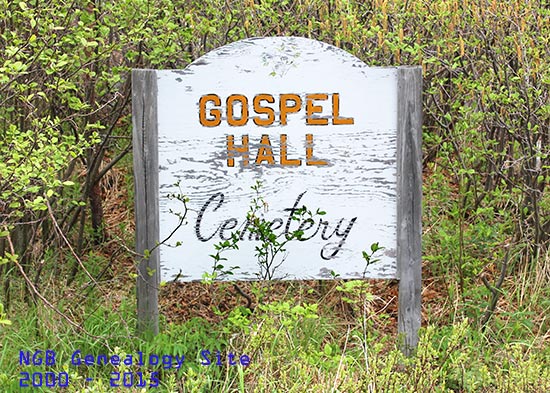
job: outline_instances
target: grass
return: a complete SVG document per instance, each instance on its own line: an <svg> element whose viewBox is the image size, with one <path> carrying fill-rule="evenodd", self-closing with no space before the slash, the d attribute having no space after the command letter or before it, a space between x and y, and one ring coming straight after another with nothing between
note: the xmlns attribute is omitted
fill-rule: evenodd
<svg viewBox="0 0 550 393"><path fill-rule="evenodd" d="M119 194L120 187L113 187L106 209L106 224L115 239L83 255L82 262L95 277L102 273L96 285L91 285L87 276L81 271L71 286L60 285L57 277L65 277L73 262L71 254L62 249L48 254L43 273L40 284L42 293L65 317L39 301L25 304L23 286L12 288L15 300L0 319L9 318L13 325L0 325L0 391L15 392L25 390L20 387L21 372L69 376L68 392L144 391L138 384L144 382L149 390L164 392L539 392L550 391L550 285L550 253L540 255L533 271L528 264L505 280L497 306L483 333L479 321L491 296L474 271L463 270L465 286L460 288L457 267L447 261L455 255L467 255L474 268L481 268L491 282L498 276L497 266L480 259L487 250L471 246L483 241L489 224L480 219L464 232L466 243L461 242L453 226L454 217L441 215L436 205L428 204L424 240L423 328L417 355L405 359L396 347L396 283L391 281L371 281L359 285L349 281L253 283L240 284L254 299L255 309L252 313L242 305L246 302L227 283L203 284L167 284L161 291L161 333L149 343L135 336L134 260L128 251L132 229L125 203L127 194ZM77 349L83 354L99 355L156 354L160 357L157 365L73 365L70 359ZM20 365L21 351L55 351L55 364ZM181 369L164 369L162 355L186 357ZM227 364L229 353L238 361L243 354L251 358L247 367ZM444 178L433 177L425 193L443 189ZM113 174L112 184L125 184L123 173ZM209 350L212 364L204 366L203 350ZM44 386L31 391L59 391ZM122 387L111 387L111 378ZM222 365L216 364L219 349Z"/></svg>
<svg viewBox="0 0 550 393"><path fill-rule="evenodd" d="M18 392L21 373L69 373L69 386L65 391L102 392L117 390L110 386L110 378L126 375L128 385L132 375L134 388L120 386L121 391L144 391L134 386L141 380L151 382L158 378L160 386L153 390L168 392L383 392L439 391L444 392L541 392L550 390L550 351L546 317L533 318L548 308L548 289L525 280L507 282L505 301L483 334L471 320L455 315L456 322L449 325L427 314L417 355L407 359L396 349L395 335L387 335L388 321L393 317L378 308L371 287L367 291L335 290L337 282L325 294L304 290L305 284L288 284L284 293L274 286L275 298L257 306L253 313L239 305L218 314L215 319L193 318L175 323L163 319L162 333L151 342L146 342L134 336L134 305L131 287L126 286L126 295L114 313L109 302L92 300L82 305L81 317L73 315L86 332L77 330L51 310L40 304L23 310L23 303L8 315L14 324L0 330L0 391ZM134 365L76 366L70 362L75 350L94 355L133 354L139 353L186 357L182 369L165 369L160 360L158 366ZM20 366L20 351L47 350L55 351L55 365ZM538 288L537 303L512 303L526 286ZM228 353L233 353L237 362L242 354L250 356L250 366L227 364ZM211 350L212 365L205 366L200 351ZM221 284L209 291L228 291ZM218 349L223 365L215 364ZM43 387L32 391L57 391ZM335 303L348 312L335 310Z"/></svg>
<svg viewBox="0 0 550 393"><path fill-rule="evenodd" d="M67 129L87 132L90 119L104 119L97 125L108 129L114 123L122 145L109 148L108 160L126 145L130 124L129 117L112 118L113 106L75 108L67 103L68 97L80 100L95 91L97 103L127 98L129 85L117 83L126 79L127 71L112 65L120 53L128 53L128 64L146 68L179 68L215 47L246 37L282 35L311 37L349 50L370 65L422 64L424 79L423 329L417 355L405 360L396 348L396 283L371 282L365 291L351 291L353 286L337 282L276 283L263 293L260 284L241 284L248 294L264 296L252 314L241 307L244 302L228 285L167 285L161 292L162 333L150 343L135 337L135 269L131 252L133 240L131 155L127 156L101 180L106 227L110 240L99 247L92 243L88 219L81 261L99 282L93 285L81 269L71 286L64 285L75 260L58 237L40 241L42 231L53 231L48 219L33 221L40 206L27 205L25 218L2 211L3 224L25 227L32 236L28 268L40 291L63 316L38 299L27 299L25 285L13 263L2 267L2 298L10 306L0 312L0 392L19 392L20 372L68 373L70 393L115 391L108 382L113 371L154 382L151 373L158 372L159 392L550 392L550 257L547 228L550 207L547 140L548 118L548 6L543 2L403 1L322 1L200 2L190 0L187 8L169 2L136 2L133 8L122 2L97 2L98 12L81 12L79 3L52 2L32 8L24 2L4 2L8 36L4 37L6 105L1 108L6 140L3 196L1 202L33 201L35 192L20 194L28 179L42 178L45 167L55 168L68 157L65 150L51 151L50 143L28 145L27 131L40 135L51 126L43 111L71 120ZM76 349L95 355L144 352L187 357L185 366L178 371L125 365L73 366L69 360ZM200 352L205 349L251 355L250 366L202 366ZM481 277L495 284L508 249L512 258L495 308L483 332L479 323L492 297ZM55 350L55 365L20 366L20 351ZM112 50L96 51L78 44L83 41L100 46L107 34ZM18 62L32 70L32 78L20 78ZM68 211L61 198L53 207L61 217ZM37 158L16 163L11 156L20 149L20 156ZM77 9L82 18L93 18L93 23L74 23ZM75 182L84 182L85 167L76 170ZM66 235L75 246L78 234L73 231ZM142 391L138 388L118 387L119 391ZM37 63L36 52L46 57Z"/></svg>

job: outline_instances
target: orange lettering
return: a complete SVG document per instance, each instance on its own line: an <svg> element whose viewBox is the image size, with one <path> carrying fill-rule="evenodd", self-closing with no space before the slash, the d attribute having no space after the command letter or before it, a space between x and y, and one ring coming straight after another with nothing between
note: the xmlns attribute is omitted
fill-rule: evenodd
<svg viewBox="0 0 550 393"><path fill-rule="evenodd" d="M295 94L280 94L280 125L287 125L287 113L295 113L299 111L301 107L301 99L299 95ZM294 106L288 106L287 103L289 100L294 102Z"/></svg>
<svg viewBox="0 0 550 393"><path fill-rule="evenodd" d="M285 134L281 134L280 137L280 162L282 166L300 166L301 164L301 160L299 159L288 159L287 156L287 135Z"/></svg>
<svg viewBox="0 0 550 393"><path fill-rule="evenodd" d="M254 111L258 114L267 114L267 119L263 119L258 116L254 117L254 123L259 126L268 126L274 123L275 116L273 108L269 107L262 107L260 104L261 101L266 101L269 103L274 103L274 97L269 94L259 94L254 97L253 101Z"/></svg>
<svg viewBox="0 0 550 393"><path fill-rule="evenodd" d="M248 101L246 97L247 96L235 94L228 97L227 100L227 121L229 125L234 126L241 126L245 125L248 121ZM236 101L241 103L241 117L237 119L234 118L233 109L235 100Z"/></svg>
<svg viewBox="0 0 550 393"><path fill-rule="evenodd" d="M260 143L262 147L259 147L255 163L259 166L263 161L267 161L268 164L273 165L275 164L275 162L269 136L264 134L261 139Z"/></svg>
<svg viewBox="0 0 550 393"><path fill-rule="evenodd" d="M321 113L323 108L321 106L317 106L313 104L313 100L328 100L328 94L307 94L307 100L306 109L307 115L306 124L311 125L328 125L328 119L324 118L312 118L313 113Z"/></svg>
<svg viewBox="0 0 550 393"><path fill-rule="evenodd" d="M306 134L306 165L311 166L317 166L328 165L328 161L318 160L314 160L312 159L313 155L313 135L311 134Z"/></svg>
<svg viewBox="0 0 550 393"><path fill-rule="evenodd" d="M354 118L340 118L339 115L339 95L338 93L334 93L332 97L333 109L333 116L332 123L333 125L354 124Z"/></svg>
<svg viewBox="0 0 550 393"><path fill-rule="evenodd" d="M227 135L227 163L228 167L234 167L234 159L235 153L241 153L242 155L243 166L248 166L249 162L249 140L248 135L242 135L242 145L237 148L234 144L234 135Z"/></svg>
<svg viewBox="0 0 550 393"><path fill-rule="evenodd" d="M219 106L221 105L221 101L219 97L215 94L209 94L201 97L199 101L199 117L201 125L208 127L214 127L219 125L221 121L221 111L216 108L210 109L210 115L214 115L212 119L208 119L206 116L206 103L210 101L214 103L214 105Z"/></svg>

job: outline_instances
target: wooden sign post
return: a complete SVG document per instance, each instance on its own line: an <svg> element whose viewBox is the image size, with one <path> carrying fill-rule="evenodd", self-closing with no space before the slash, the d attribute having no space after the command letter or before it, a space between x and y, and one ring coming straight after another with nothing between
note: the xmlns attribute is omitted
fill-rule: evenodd
<svg viewBox="0 0 550 393"><path fill-rule="evenodd" d="M132 70L137 252L143 256L138 271L138 330L158 333L158 287L160 279L188 281L199 280L212 269L214 245L237 234L240 248L224 255L231 265L240 266L233 273L232 280L258 280L258 263L254 255L257 242L247 215L253 195L250 187L260 180L266 208L264 213L274 232L282 237L297 230L303 231L303 239L287 244L287 252L273 275L274 279L330 279L336 274L341 278L399 278L399 332L404 334L403 349L407 354L417 345L420 324L421 254L421 67L370 67L347 52L322 42L296 37L274 37L242 40L212 51L182 70ZM313 211L321 210L327 213L301 225L292 220L293 212L304 205ZM377 242L382 248L376 263L366 266L361 253ZM185 203L174 195L186 195Z"/></svg>

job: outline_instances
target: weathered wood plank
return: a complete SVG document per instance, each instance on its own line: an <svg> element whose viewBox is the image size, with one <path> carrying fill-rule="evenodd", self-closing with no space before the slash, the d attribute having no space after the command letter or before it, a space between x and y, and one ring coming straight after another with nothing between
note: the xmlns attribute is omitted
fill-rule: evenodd
<svg viewBox="0 0 550 393"><path fill-rule="evenodd" d="M159 237L158 182L158 132L157 109L157 76L155 70L132 70L132 107L133 129L133 150L135 189L136 252L141 255L151 250L149 258L139 258L139 262L137 282L137 332L144 335L158 335L158 289L160 282L160 256L158 247L153 250L157 244Z"/></svg>
<svg viewBox="0 0 550 393"><path fill-rule="evenodd" d="M418 333L421 323L421 210L422 188L422 134L421 130L422 120L422 73L420 67L399 67L398 72L398 111L397 160L398 164L397 189L397 261L398 275L400 280L399 291L398 331L402 336L402 351L409 356L416 348L418 344Z"/></svg>
<svg viewBox="0 0 550 393"><path fill-rule="evenodd" d="M133 70L133 105L136 224L136 251L141 254L154 248L159 240L173 234L168 243L183 242L182 248L160 247L140 261L138 283L138 328L140 332L158 333L158 289L162 257L162 275L167 279L196 280L211 269L212 261L209 255L218 241L227 239L231 230L242 230L239 252L226 255L228 266L240 265L240 270L232 279L247 280L256 279L255 240L246 236L246 215L252 195L249 188L258 179L264 182L264 195L269 204L263 213L283 235L293 228L288 212L304 204L313 210L326 210L328 214L306 230L307 241L290 243L277 279L331 278L331 269L345 278L400 278L398 330L403 336L402 350L408 355L416 348L421 320L421 121L422 76L420 67L388 68L369 68L357 58L331 45L295 37L243 40L207 54L184 70L160 71ZM257 113L264 122L267 107L278 120L266 126L250 121L246 124L229 124L228 119L239 120L239 116L230 115L228 97L238 95L244 101L230 109L243 115L257 110L252 97L268 93L273 99ZM260 137L278 141L283 134L289 142L284 151L293 159L307 159L307 136L315 135L315 158L327 161L323 166L283 166L283 143L260 142ZM229 165L228 137L234 137L238 146L245 135L249 141L250 158L235 157L236 165ZM369 248L371 242L379 242L385 249L378 262L365 270L360 251ZM174 232L179 220L173 213L183 206L169 194L188 195L188 223ZM283 105L276 101L284 94L291 94L304 105L288 115L288 121L282 121ZM280 163L254 163L255 153L267 148L274 157L280 157ZM199 102L206 96L216 95L220 101L206 109ZM212 107L220 112L218 124L206 125L201 119L212 121ZM332 95L342 97L339 113L327 98ZM311 126L310 119L326 119L325 124ZM333 122L343 116L355 119L350 123Z"/></svg>
<svg viewBox="0 0 550 393"><path fill-rule="evenodd" d="M305 233L308 241L288 243L286 258L274 276L279 279L328 279L332 270L344 278L396 278L396 188L397 68L370 68L358 58L329 44L298 37L271 37L239 41L210 52L182 70L158 70L160 222L160 238L165 239L179 223L179 218L170 211L181 211L183 204L167 195L183 192L189 199L188 224L181 227L168 242L173 245L181 241L182 247L161 247L162 280L199 281L205 272L212 272L214 245L222 240L219 228L227 220L234 231L243 228L253 195L250 188L259 179L263 184L262 193L269 206L265 214L266 220L277 220L277 235L287 228L288 211L300 195L299 206L305 205L314 211L318 208L326 212L321 227L317 218L314 226ZM227 266L239 266L230 279L254 280L259 269L255 252L257 243L246 236L237 249L224 252ZM247 98L248 123L241 126L229 125L227 97L238 95ZM213 93L220 98L220 104L209 104L221 112L219 126L204 126L200 121L200 99ZM242 157L236 156L234 168L227 165L227 136L233 136L236 145L241 145L243 134L249 138L249 165L244 165ZM285 124L281 121L281 94L296 94L303 104L298 112L288 114ZM260 94L270 94L274 102L262 101L261 106L273 109L273 122L267 126L257 125L252 118L267 119L266 113L257 113L253 99ZM269 135L275 163L254 164L262 135ZM314 157L329 162L326 166L305 166L307 134L314 136ZM326 99L316 98L312 103L318 109L312 117L326 119L326 125L307 124L309 94L325 95ZM380 260L366 268L361 252L376 242L385 248L374 256ZM288 158L302 160L302 165L281 166L281 135L286 135ZM196 236L198 213L216 193L223 193L223 199L209 205L199 226L204 242ZM354 118L354 124L332 124L335 116L332 97L339 94L339 117ZM333 258L324 259L321 250L336 249L341 241L341 249ZM244 109L238 103L233 110L239 118ZM346 238L335 233L343 234L354 218L354 223ZM294 222L289 229L296 230Z"/></svg>

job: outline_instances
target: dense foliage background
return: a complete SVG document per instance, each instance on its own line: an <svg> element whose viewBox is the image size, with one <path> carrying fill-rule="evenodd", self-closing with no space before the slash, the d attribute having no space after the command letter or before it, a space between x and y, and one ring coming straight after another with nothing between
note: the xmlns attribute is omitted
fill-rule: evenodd
<svg viewBox="0 0 550 393"><path fill-rule="evenodd" d="M329 0L225 0L16 1L0 0L0 339L0 386L17 386L19 350L55 347L62 353L77 345L96 351L117 346L128 352L147 344L159 351L177 351L176 338L202 345L213 340L228 347L238 344L258 355L255 365L239 370L192 369L163 378L163 387L175 390L288 391L309 385L313 391L394 391L423 391L429 388L457 391L544 391L549 378L550 284L550 4L545 0L478 1L466 0L429 1L389 0L359 1ZM244 37L290 35L314 38L344 48L372 66L422 65L424 74L424 183L423 232L425 320L426 330L418 356L412 360L399 359L390 342L378 347L388 321L392 322L392 300L378 304L371 292L392 290L392 283L354 287L344 283L289 283L275 299L258 294L254 285L248 289L261 306L252 315L237 307L219 308L213 325L193 319L164 327L165 333L151 345L136 340L130 349L126 336L133 334L133 249L133 189L131 171L130 69L135 68L182 68L210 50ZM199 289L210 296L209 307L223 305L231 288L224 285ZM73 370L76 391L84 388L87 373L109 374L106 370ZM340 306L347 314L336 321L330 309ZM103 391L100 382L87 385L90 391ZM273 345L279 341L288 348L285 352ZM283 326L289 335L276 339ZM187 337L189 329L198 332L195 339ZM315 303L313 309L299 305L304 302Z"/></svg>

